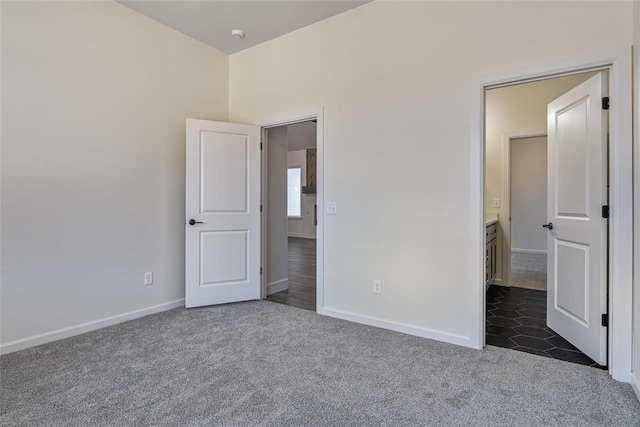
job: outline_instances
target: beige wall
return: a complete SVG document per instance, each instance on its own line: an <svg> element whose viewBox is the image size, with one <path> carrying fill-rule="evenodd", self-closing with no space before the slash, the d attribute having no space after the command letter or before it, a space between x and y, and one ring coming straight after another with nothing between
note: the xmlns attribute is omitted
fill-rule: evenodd
<svg viewBox="0 0 640 427"><path fill-rule="evenodd" d="M226 120L228 105L228 56L114 2L1 2L2 95L1 233L2 237L1 340L3 344L174 301L184 297L184 145L185 117ZM143 273L154 272L154 285L143 286Z"/></svg>
<svg viewBox="0 0 640 427"><path fill-rule="evenodd" d="M324 200L338 202L338 216L324 216L324 309L328 313L385 326L394 325L428 336L468 345L476 320L465 314L474 312L477 279L470 267L478 256L472 248L470 160L471 115L474 79L480 75L628 46L632 43L631 3L620 2L374 2L230 56L230 121L261 123L300 115L324 107ZM381 278L383 286L380 296L372 293L372 280Z"/></svg>
<svg viewBox="0 0 640 427"><path fill-rule="evenodd" d="M498 213L499 222L498 243L498 263L495 281L501 284L508 280L506 272L511 243L509 219L509 197L504 168L504 147L506 135L525 134L532 132L546 132L547 124L547 104L569 90L591 77L593 73L583 74L500 88L487 91L486 98L486 118L485 175L485 212ZM500 198L500 209L493 208L492 201Z"/></svg>
<svg viewBox="0 0 640 427"><path fill-rule="evenodd" d="M636 0L633 5L634 31L634 83L635 87L634 100L634 120L635 182L635 212L634 216L635 228L635 243L634 252L635 256L634 291L634 347L633 366L635 386L636 393L640 399L640 225L640 184L640 1Z"/></svg>

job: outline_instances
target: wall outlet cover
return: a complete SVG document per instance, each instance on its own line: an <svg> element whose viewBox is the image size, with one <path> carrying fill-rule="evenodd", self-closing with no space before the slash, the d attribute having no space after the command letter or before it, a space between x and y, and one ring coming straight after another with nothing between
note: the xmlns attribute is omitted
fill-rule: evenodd
<svg viewBox="0 0 640 427"><path fill-rule="evenodd" d="M373 285L373 292L377 294L380 294L381 292L381 280L374 280Z"/></svg>

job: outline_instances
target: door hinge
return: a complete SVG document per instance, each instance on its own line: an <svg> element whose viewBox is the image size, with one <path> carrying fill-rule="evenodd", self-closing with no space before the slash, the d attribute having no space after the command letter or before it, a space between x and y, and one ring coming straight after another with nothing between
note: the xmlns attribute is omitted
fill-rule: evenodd
<svg viewBox="0 0 640 427"><path fill-rule="evenodd" d="M602 208L602 218L608 219L610 215L610 210L608 205L603 205Z"/></svg>
<svg viewBox="0 0 640 427"><path fill-rule="evenodd" d="M260 207L260 211L262 214L263 210L263 206L261 203Z"/></svg>
<svg viewBox="0 0 640 427"><path fill-rule="evenodd" d="M263 269L264 268L260 267L260 275L264 274L263 273Z"/></svg>
<svg viewBox="0 0 640 427"><path fill-rule="evenodd" d="M604 313L606 314L602 314L601 319L601 325L604 327L608 327L609 325L608 318L608 314Z"/></svg>
<svg viewBox="0 0 640 427"><path fill-rule="evenodd" d="M609 110L610 106L610 99L608 96L602 98L602 109L605 110Z"/></svg>
<svg viewBox="0 0 640 427"><path fill-rule="evenodd" d="M261 141L260 146L260 150L263 150L263 144Z"/></svg>

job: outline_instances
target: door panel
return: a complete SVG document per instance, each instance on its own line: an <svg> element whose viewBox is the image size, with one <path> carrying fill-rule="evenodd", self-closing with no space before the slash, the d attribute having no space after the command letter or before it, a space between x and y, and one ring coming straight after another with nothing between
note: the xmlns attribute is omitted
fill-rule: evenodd
<svg viewBox="0 0 640 427"><path fill-rule="evenodd" d="M550 327L599 364L606 365L606 328L601 326L601 315L607 312L606 293L607 220L601 218L601 206L607 204L607 114L601 107L601 99L606 93L606 79L604 73L599 73L554 101L548 105L548 221L553 223L553 229L548 230L548 285L547 322Z"/></svg>
<svg viewBox="0 0 640 427"><path fill-rule="evenodd" d="M260 128L255 126L187 119L186 166L185 306L190 307L256 299L260 299ZM193 225L188 220L195 220Z"/></svg>
<svg viewBox="0 0 640 427"><path fill-rule="evenodd" d="M584 245L577 244L556 239L556 277L555 282L563 285L561 286L555 286L555 309L586 327L588 327L588 297L589 277L588 273L589 259L589 247Z"/></svg>
<svg viewBox="0 0 640 427"><path fill-rule="evenodd" d="M556 112L556 142L561 141L557 146L557 161L556 165L557 181L557 200L555 205L557 208L556 215L571 217L586 217L588 210L587 204L588 196L588 177L589 167L587 163L588 144L588 131L587 122L589 97L580 100L560 111Z"/></svg>
<svg viewBox="0 0 640 427"><path fill-rule="evenodd" d="M230 212L246 212L248 191L247 187L249 171L247 162L249 149L247 135L226 134L218 132L204 131L201 134L200 148L201 154L201 208L200 213Z"/></svg>
<svg viewBox="0 0 640 427"><path fill-rule="evenodd" d="M209 286L221 284L228 284L232 282L243 282L247 279L249 267L249 260L247 248L248 230L242 230L240 231L213 231L200 233L200 286Z"/></svg>

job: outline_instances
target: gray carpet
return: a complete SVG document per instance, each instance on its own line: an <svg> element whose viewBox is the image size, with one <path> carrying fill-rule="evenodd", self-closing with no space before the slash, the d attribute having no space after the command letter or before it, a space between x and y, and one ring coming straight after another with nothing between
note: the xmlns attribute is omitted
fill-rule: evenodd
<svg viewBox="0 0 640 427"><path fill-rule="evenodd" d="M543 253L511 252L511 280L509 285L515 287L539 290L547 290L547 254Z"/></svg>
<svg viewBox="0 0 640 427"><path fill-rule="evenodd" d="M553 425L578 426L640 426L640 405L629 385L615 382L602 370L495 347L479 351L324 317L304 310L265 301L260 301L197 309L177 309L1 357L0 424L34 426L135 426L158 425L290 426L425 425L532 426Z"/></svg>

